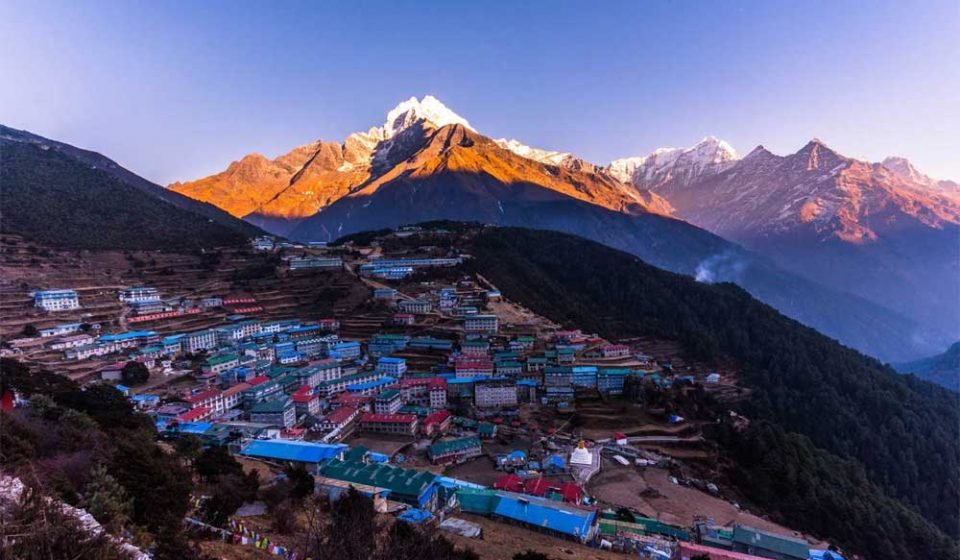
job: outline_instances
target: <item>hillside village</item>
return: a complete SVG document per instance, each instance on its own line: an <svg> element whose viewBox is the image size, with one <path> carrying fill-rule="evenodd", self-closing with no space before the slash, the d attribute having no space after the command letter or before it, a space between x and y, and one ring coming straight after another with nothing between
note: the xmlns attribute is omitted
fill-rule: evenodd
<svg viewBox="0 0 960 560"><path fill-rule="evenodd" d="M675 343L652 339L608 340L568 325L558 325L503 298L497 287L469 268L470 257L450 244L444 229L409 227L372 237L357 236L341 245L296 244L269 237L256 238L248 250L182 255L155 253L54 254L14 238L5 239L0 327L3 355L64 374L77 382L111 384L154 421L160 439L170 442L196 437L206 446L225 446L245 467L277 475L293 464L312 474L317 493L336 497L352 486L373 499L378 513L444 531L465 541L519 528L555 539L559 548L578 551L590 548L648 558L839 560L841 554L742 508L716 475L715 453L701 434L701 420L686 416L685 407L699 398L736 399L735 369L686 362ZM296 552L277 543L267 547L272 554L294 557ZM27 405L14 394L6 394L4 407Z"/></svg>

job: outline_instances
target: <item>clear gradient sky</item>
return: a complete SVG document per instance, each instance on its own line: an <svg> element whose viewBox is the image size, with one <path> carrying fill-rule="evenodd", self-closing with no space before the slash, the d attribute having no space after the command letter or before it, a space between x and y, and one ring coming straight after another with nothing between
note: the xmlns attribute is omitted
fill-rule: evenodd
<svg viewBox="0 0 960 560"><path fill-rule="evenodd" d="M805 1L439 2L149 1L131 0L68 2L4 0L0 4L0 122L104 153L137 173L162 184L205 176L254 150L272 157L313 139L342 140L348 133L381 124L387 111L404 98L432 93L488 136L517 138L533 146L570 151L599 163L668 146L687 146L708 134L724 138L744 154L761 142L775 153L791 153L816 136L844 154L874 160L900 154L934 177L960 179L960 1L926 0L919 2Z"/></svg>

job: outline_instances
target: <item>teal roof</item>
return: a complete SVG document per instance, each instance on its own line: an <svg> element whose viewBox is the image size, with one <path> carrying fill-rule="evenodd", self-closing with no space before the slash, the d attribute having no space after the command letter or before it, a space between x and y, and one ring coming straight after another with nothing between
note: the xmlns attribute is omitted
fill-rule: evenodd
<svg viewBox="0 0 960 560"><path fill-rule="evenodd" d="M350 483L359 484L387 489L395 497L417 498L423 494L435 480L438 476L428 471L420 471L412 469L405 469L384 464L366 464L344 461L332 460L321 466L319 473L323 476Z"/></svg>
<svg viewBox="0 0 960 560"><path fill-rule="evenodd" d="M437 442L430 446L429 453L431 456L435 456L447 454L474 448L480 447L480 440L474 436L469 436L452 440Z"/></svg>
<svg viewBox="0 0 960 560"><path fill-rule="evenodd" d="M253 414L260 414L283 413L286 408L292 405L292 402L288 399L277 399L273 400L269 400L258 403L253 406L250 411Z"/></svg>
<svg viewBox="0 0 960 560"><path fill-rule="evenodd" d="M235 354L224 354L222 355L214 356L207 359L206 363L211 366L220 364L239 359L239 357Z"/></svg>
<svg viewBox="0 0 960 560"><path fill-rule="evenodd" d="M805 541L777 535L746 526L735 524L733 534L733 542L757 549L761 549L778 553L787 557L805 560L809 559L809 546Z"/></svg>

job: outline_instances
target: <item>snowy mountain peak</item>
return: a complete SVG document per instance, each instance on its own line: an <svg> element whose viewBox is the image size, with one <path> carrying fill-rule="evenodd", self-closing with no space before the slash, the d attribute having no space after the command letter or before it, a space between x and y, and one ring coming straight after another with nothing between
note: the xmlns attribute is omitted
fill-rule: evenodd
<svg viewBox="0 0 960 560"><path fill-rule="evenodd" d="M728 142L713 136L707 136L700 140L694 148L708 148L726 155L726 159L739 159L739 156L737 152Z"/></svg>
<svg viewBox="0 0 960 560"><path fill-rule="evenodd" d="M623 182L627 182L639 187L654 188L666 182L680 178L691 180L701 175L718 173L730 167L740 159L739 155L729 143L712 136L707 136L691 147L687 148L658 148L646 156L626 158L613 161L607 168L609 173Z"/></svg>
<svg viewBox="0 0 960 560"><path fill-rule="evenodd" d="M420 101L413 97L399 104L387 114L386 122L381 129L383 139L390 138L418 122L423 121L431 124L437 128L452 124L459 124L473 130L468 121L455 113L434 97L426 94Z"/></svg>
<svg viewBox="0 0 960 560"><path fill-rule="evenodd" d="M937 180L924 173L915 167L909 159L902 157L887 157L881 163L882 166L901 178L929 189L953 195L960 194L960 185L956 181L946 180Z"/></svg>

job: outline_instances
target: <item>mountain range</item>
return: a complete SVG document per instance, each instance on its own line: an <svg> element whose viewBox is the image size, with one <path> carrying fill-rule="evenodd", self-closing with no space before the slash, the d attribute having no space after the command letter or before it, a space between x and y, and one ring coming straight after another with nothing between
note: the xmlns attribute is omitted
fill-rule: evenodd
<svg viewBox="0 0 960 560"><path fill-rule="evenodd" d="M349 135L343 143L317 140L271 160L259 154L247 155L220 173L194 181L169 185L171 190L214 205L274 233L298 240L331 240L349 233L433 219L452 219L553 229L580 235L628 251L657 266L710 281L734 281L764 301L846 343L883 359L902 360L932 354L960 336L960 298L951 297L960 281L957 253L960 194L953 182L932 180L901 158L890 158L882 165L843 157L815 139L794 154L778 157L760 146L743 158L726 142L709 136L690 148L667 148L598 166L570 153L532 148L515 139L489 139L434 97L409 98L389 112L383 125ZM709 236L683 221L718 235Z"/></svg>
<svg viewBox="0 0 960 560"><path fill-rule="evenodd" d="M884 163L870 163L843 156L815 138L795 153L780 157L760 146L741 159L726 143L708 138L689 150L658 151L648 157L615 161L609 168L639 190L651 190L669 200L676 216L767 256L780 267L830 287L855 294L889 308L925 327L916 336L929 339L941 347L960 336L960 197L952 181L936 181L920 173L904 158L887 158Z"/></svg>

